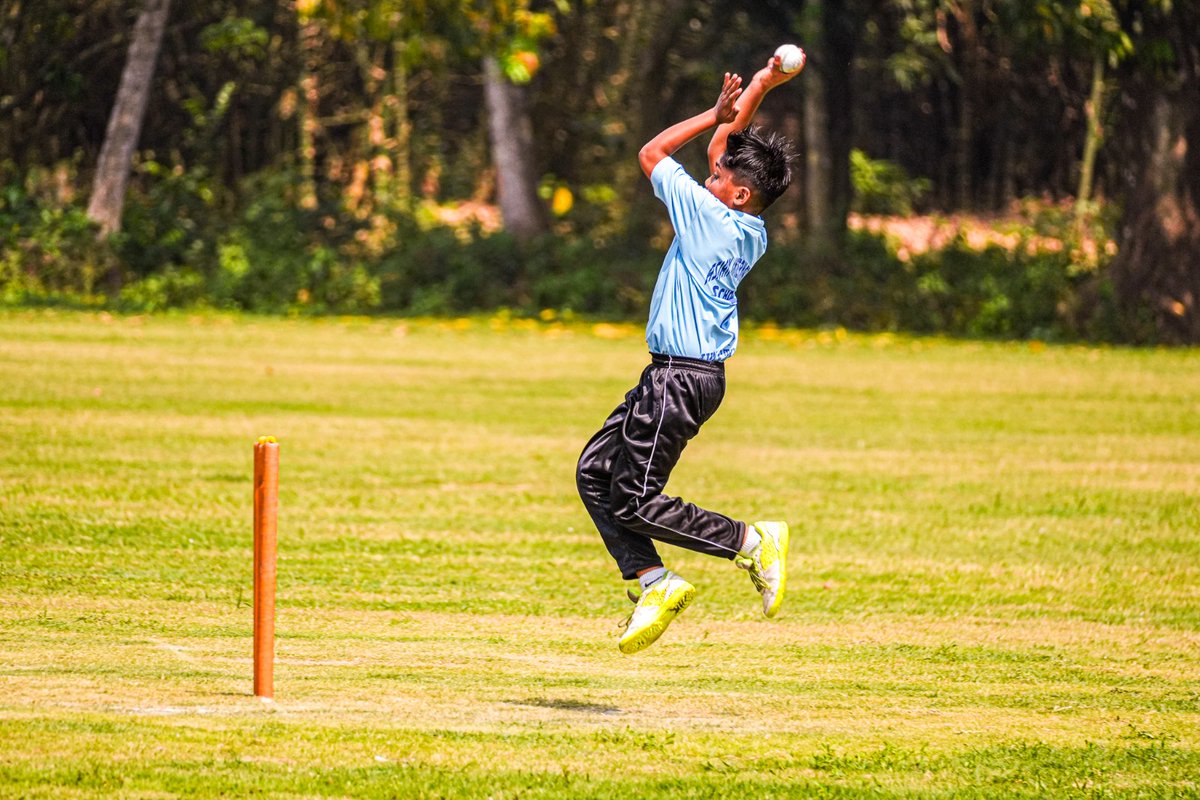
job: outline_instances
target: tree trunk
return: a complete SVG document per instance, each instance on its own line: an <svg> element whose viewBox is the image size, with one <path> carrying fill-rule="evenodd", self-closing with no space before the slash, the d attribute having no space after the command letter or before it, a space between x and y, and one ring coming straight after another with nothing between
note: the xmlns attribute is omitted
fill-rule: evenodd
<svg viewBox="0 0 1200 800"><path fill-rule="evenodd" d="M1153 63L1125 63L1121 79L1121 119L1114 141L1123 180L1123 213L1117 237L1119 251L1108 269L1116 295L1119 323L1126 338L1141 342L1200 343L1200 42L1193 33L1200 27L1200 13L1192 3L1140 9L1125 21L1127 29L1138 29L1145 43L1154 44ZM1163 59L1165 50L1173 58Z"/></svg>
<svg viewBox="0 0 1200 800"><path fill-rule="evenodd" d="M487 55L484 60L485 94L493 165L497 174L498 197L505 229L521 240L526 240L547 231L547 222L537 195L532 128L525 101L523 88L512 84L504 75L496 58Z"/></svg>
<svg viewBox="0 0 1200 800"><path fill-rule="evenodd" d="M831 209L833 160L829 132L829 117L826 90L826 77L828 66L824 4L821 0L809 0L805 7L803 39L806 43L807 65L800 79L803 83L804 128L805 140L805 216L810 240L817 249L824 249L833 245L835 240Z"/></svg>
<svg viewBox="0 0 1200 800"><path fill-rule="evenodd" d="M363 213L390 208L394 198L394 167L390 153L390 142L388 136L388 115L387 106L391 99L390 94L386 91L388 72L385 68L385 47L360 38L355 44L362 76L366 105L366 145L365 152L370 180L370 198L363 208ZM352 199L356 204L369 198L357 197Z"/></svg>
<svg viewBox="0 0 1200 800"><path fill-rule="evenodd" d="M138 142L169 11L169 0L147 0L134 26L131 42L99 157L87 214L100 225L99 237L103 238L120 229L124 203L133 154Z"/></svg>
<svg viewBox="0 0 1200 800"><path fill-rule="evenodd" d="M302 209L313 210L318 206L316 187L316 139L320 129L318 114L320 94L317 70L319 61L320 27L315 20L302 18L299 34L301 55L301 63L299 81L299 164L300 180L298 204Z"/></svg>
<svg viewBox="0 0 1200 800"><path fill-rule="evenodd" d="M832 161L828 131L828 119L824 86L820 74L816 74L804 85L805 176L805 215L808 229L814 241L821 244L830 244L830 232L832 228L830 206Z"/></svg>
<svg viewBox="0 0 1200 800"><path fill-rule="evenodd" d="M828 232L839 246L844 242L848 217L853 197L853 189L850 172L850 156L854 139L852 67L855 51L867 13L859 4L841 0L825 0L825 92L829 142L830 169L829 173L830 189Z"/></svg>
<svg viewBox="0 0 1200 800"><path fill-rule="evenodd" d="M404 209L410 209L412 204L412 124L410 119L409 74L407 40L397 39L393 47L393 92L389 101L393 119L395 163L395 191L394 202Z"/></svg>
<svg viewBox="0 0 1200 800"><path fill-rule="evenodd" d="M1085 108L1085 113L1087 129L1075 205L1075 214L1078 219L1082 218L1088 209L1093 183L1095 163L1102 135L1101 119L1104 91L1104 56L1097 56L1094 60L1091 93Z"/></svg>
<svg viewBox="0 0 1200 800"><path fill-rule="evenodd" d="M964 210L974 206L974 165L973 150L976 119L975 100L977 96L980 54L978 37L973 0L961 0L951 5L957 24L961 46L959 62L960 75L959 86L960 101L957 129L955 133L955 158L957 173L957 206Z"/></svg>
<svg viewBox="0 0 1200 800"><path fill-rule="evenodd" d="M1129 165L1124 212L1118 235L1119 252L1110 267L1125 333L1135 340L1194 344L1200 342L1200 91L1178 92L1167 89L1161 82L1147 81L1137 93L1126 96L1126 109L1136 120L1136 160Z"/></svg>
<svg viewBox="0 0 1200 800"><path fill-rule="evenodd" d="M810 236L817 247L839 249L843 243L852 197L849 162L852 139L851 94L851 67L858 31L857 13L843 0L809 0L805 7L801 33L809 59L803 77L805 150L805 199L806 221Z"/></svg>
<svg viewBox="0 0 1200 800"><path fill-rule="evenodd" d="M668 57L671 44L681 33L681 28L690 18L690 5L684 0L659 0L655 2L617 3L615 26L619 29L617 83L609 91L607 105L611 108L628 110L609 116L628 126L629 133L624 140L626 146L614 168L614 183L628 188L626 230L631 241L646 241L655 233L661 219L661 205L649 190L636 157L639 149L669 123L664 117L664 109L674 89ZM640 76L657 75L659 80L648 81Z"/></svg>

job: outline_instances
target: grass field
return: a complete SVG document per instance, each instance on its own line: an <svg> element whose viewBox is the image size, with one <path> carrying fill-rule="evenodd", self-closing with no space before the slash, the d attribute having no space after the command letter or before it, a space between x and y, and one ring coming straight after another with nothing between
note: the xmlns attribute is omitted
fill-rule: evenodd
<svg viewBox="0 0 1200 800"><path fill-rule="evenodd" d="M750 330L730 367L726 404L686 452L670 490L743 519L786 516L794 528L790 591L780 619L765 621L746 575L728 563L665 547L668 564L698 586L697 600L654 647L632 658L618 654L616 624L629 610L622 583L574 493L573 467L583 443L637 377L646 358L637 328L479 318L451 322L154 317L0 312L0 797L627 797L956 796L1200 797L1200 353L1141 351ZM251 697L251 453L259 434L282 441L276 704Z"/></svg>

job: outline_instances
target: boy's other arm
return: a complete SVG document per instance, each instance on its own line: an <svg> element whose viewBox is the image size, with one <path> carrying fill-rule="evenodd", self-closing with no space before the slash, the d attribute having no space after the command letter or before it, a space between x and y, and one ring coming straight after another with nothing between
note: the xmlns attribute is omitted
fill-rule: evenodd
<svg viewBox="0 0 1200 800"><path fill-rule="evenodd" d="M662 131L642 147L639 153L639 163L645 175L649 178L657 164L697 136L713 127L727 124L736 119L738 112L735 103L742 93L740 76L726 73L721 92L714 107L692 117L675 124Z"/></svg>
<svg viewBox="0 0 1200 800"><path fill-rule="evenodd" d="M745 129L751 122L766 94L772 89L792 79L804 69L804 63L796 70L790 73L784 73L781 68L781 57L772 55L765 67L756 73L743 93L734 119L727 123L719 125L708 147L709 173L714 171L717 163L725 153L728 136L733 133Z"/></svg>

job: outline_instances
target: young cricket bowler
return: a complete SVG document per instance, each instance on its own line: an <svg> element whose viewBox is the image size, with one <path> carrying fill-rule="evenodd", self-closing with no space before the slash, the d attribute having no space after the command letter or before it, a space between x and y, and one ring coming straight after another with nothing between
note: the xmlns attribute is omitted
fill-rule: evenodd
<svg viewBox="0 0 1200 800"><path fill-rule="evenodd" d="M744 87L741 77L726 73L715 107L666 128L640 150L639 163L666 209L676 234L661 267L652 298L645 337L652 357L638 381L583 449L576 471L579 494L625 580L639 580L640 592L629 592L637 604L618 643L621 652L632 655L653 643L694 598L695 586L665 568L653 542L657 540L729 560L748 571L767 617L775 617L785 594L789 527L782 521L746 523L662 493L686 444L719 407L725 391L724 361L734 354L738 339L737 286L765 251L768 239L761 213L789 187L791 147L784 137L749 126L765 94L801 72L804 54L785 63L778 53ZM687 142L716 127L708 148L709 176L702 186L671 156Z"/></svg>

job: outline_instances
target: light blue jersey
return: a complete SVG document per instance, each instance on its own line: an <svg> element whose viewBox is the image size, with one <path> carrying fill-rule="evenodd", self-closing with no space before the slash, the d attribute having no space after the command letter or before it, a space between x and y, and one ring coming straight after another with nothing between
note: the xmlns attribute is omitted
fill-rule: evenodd
<svg viewBox="0 0 1200 800"><path fill-rule="evenodd" d="M650 352L711 361L724 361L735 352L738 336L738 315L736 291L739 283L766 250L767 238L764 222L758 217L729 208L696 181L672 157L663 158L652 171L651 180L656 196L666 205L676 235L666 255L654 289L645 337Z"/></svg>

